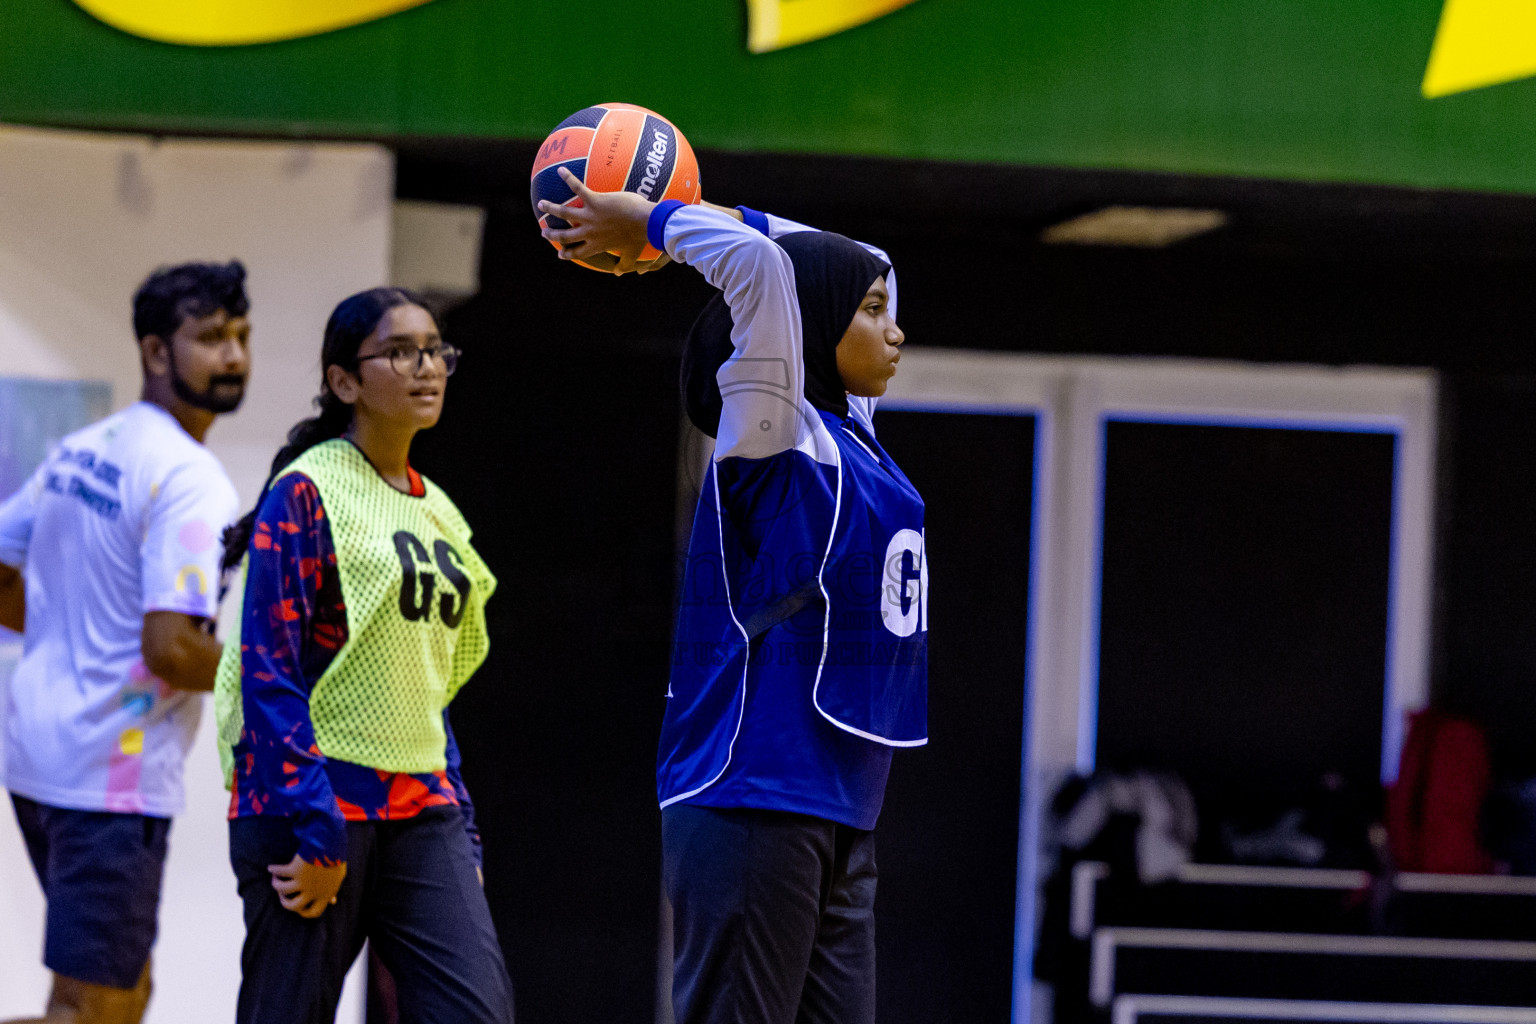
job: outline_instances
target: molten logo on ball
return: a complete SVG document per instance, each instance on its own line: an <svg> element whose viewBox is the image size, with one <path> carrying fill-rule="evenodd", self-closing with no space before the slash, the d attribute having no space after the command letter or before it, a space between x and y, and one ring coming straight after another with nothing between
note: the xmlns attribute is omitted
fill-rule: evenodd
<svg viewBox="0 0 1536 1024"><path fill-rule="evenodd" d="M647 199L651 199L654 188L665 164L668 151L668 135L656 129L651 149L646 156L645 172L637 193Z"/></svg>

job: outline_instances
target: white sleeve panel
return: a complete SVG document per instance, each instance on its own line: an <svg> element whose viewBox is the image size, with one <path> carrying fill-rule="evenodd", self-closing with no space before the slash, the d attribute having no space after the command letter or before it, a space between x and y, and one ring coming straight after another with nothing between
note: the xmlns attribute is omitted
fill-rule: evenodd
<svg viewBox="0 0 1536 1024"><path fill-rule="evenodd" d="M173 611L196 617L212 617L217 613L219 569L222 554L221 533L237 512L238 497L220 467L193 462L175 467L162 482L151 502L140 557L143 611Z"/></svg>
<svg viewBox="0 0 1536 1024"><path fill-rule="evenodd" d="M39 467L17 492L0 504L0 562L18 569L24 567L36 513L37 500L43 484L44 467L49 463L45 460L43 467Z"/></svg>
<svg viewBox="0 0 1536 1024"><path fill-rule="evenodd" d="M696 267L723 294L733 321L731 338L736 354L722 366L716 378L724 401L714 458L765 458L803 445L821 422L804 401L802 330L792 264L787 254L768 237L727 215L699 207L683 207L669 217L665 230L667 252L677 261Z"/></svg>
<svg viewBox="0 0 1536 1024"><path fill-rule="evenodd" d="M769 224L769 237L776 239L784 235L801 232L819 230L804 224L772 214L764 214Z"/></svg>

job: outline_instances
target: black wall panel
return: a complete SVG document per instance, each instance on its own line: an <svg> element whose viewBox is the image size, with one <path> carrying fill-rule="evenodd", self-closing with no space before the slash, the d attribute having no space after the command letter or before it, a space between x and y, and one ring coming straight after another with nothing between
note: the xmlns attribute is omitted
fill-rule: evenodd
<svg viewBox="0 0 1536 1024"><path fill-rule="evenodd" d="M1257 804L1278 808L1305 803L1321 791L1324 775L1337 775L1353 794L1370 794L1379 782L1386 657L1394 440L1392 435L1110 421L1106 431L1099 677L1098 761L1107 766L1151 765L1174 770L1190 783L1207 825Z"/></svg>

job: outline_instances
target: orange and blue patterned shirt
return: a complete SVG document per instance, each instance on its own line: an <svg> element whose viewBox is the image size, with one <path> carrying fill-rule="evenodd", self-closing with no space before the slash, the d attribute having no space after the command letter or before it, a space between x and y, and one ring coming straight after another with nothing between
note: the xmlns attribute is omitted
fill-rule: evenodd
<svg viewBox="0 0 1536 1024"><path fill-rule="evenodd" d="M241 627L244 728L233 749L235 766L229 818L279 814L293 819L301 857L310 862L334 862L346 859L345 822L408 818L431 806L458 805L478 863L482 852L473 807L462 780L460 756L445 708L446 770L427 773L395 773L325 757L317 747L308 703L313 689L349 637L335 547L318 489L305 475L293 472L276 483L259 509L249 552L245 609ZM413 495L425 493L420 477L410 470Z"/></svg>

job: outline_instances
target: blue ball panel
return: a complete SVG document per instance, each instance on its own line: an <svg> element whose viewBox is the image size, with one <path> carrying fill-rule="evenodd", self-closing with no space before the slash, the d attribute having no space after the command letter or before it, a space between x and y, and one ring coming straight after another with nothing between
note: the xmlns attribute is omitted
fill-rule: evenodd
<svg viewBox="0 0 1536 1024"><path fill-rule="evenodd" d="M624 191L634 192L651 201L661 199L671 179L676 161L678 146L677 135L672 126L660 118L647 115L625 186Z"/></svg>
<svg viewBox="0 0 1536 1024"><path fill-rule="evenodd" d="M585 157L579 159L568 161L548 167L532 178L530 184L531 201L536 217L540 215L538 204L541 200L563 204L572 198L574 193L558 173L560 167L567 167L579 179L584 179L587 162Z"/></svg>
<svg viewBox="0 0 1536 1024"><path fill-rule="evenodd" d="M555 131L570 127L583 127L595 129L609 109L601 106L592 106L576 112L564 120L556 127Z"/></svg>

